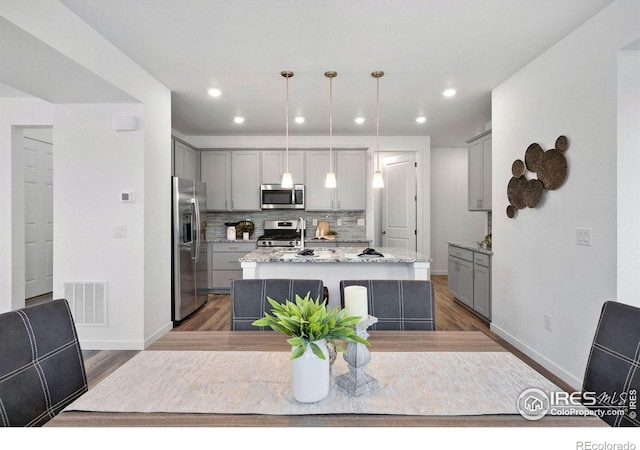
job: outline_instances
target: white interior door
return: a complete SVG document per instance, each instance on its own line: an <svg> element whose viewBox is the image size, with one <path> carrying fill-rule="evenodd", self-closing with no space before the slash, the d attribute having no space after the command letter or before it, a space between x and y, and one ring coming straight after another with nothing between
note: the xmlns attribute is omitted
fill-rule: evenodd
<svg viewBox="0 0 640 450"><path fill-rule="evenodd" d="M25 185L25 297L29 298L52 292L53 280L53 150L52 144L25 136L23 140L25 155L24 179Z"/></svg>
<svg viewBox="0 0 640 450"><path fill-rule="evenodd" d="M384 184L382 195L382 245L386 247L397 247L409 250L416 251L417 236L416 199L417 182L416 177L415 154L409 153L396 156L385 158L382 165Z"/></svg>

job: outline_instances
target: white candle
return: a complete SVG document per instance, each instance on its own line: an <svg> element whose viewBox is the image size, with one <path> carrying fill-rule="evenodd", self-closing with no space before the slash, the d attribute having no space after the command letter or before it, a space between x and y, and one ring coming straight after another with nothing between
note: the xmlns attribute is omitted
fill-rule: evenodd
<svg viewBox="0 0 640 450"><path fill-rule="evenodd" d="M357 316L367 320L368 314L368 309L367 288L363 286L352 285L344 288L345 303L345 307L347 310L347 316Z"/></svg>

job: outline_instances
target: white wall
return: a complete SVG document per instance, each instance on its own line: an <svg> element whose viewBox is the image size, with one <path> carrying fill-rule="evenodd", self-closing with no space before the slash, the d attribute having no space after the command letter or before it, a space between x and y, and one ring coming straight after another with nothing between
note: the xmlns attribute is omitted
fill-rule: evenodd
<svg viewBox="0 0 640 450"><path fill-rule="evenodd" d="M0 206L3 212L0 216L0 313L24 307L25 294L24 217L24 158L22 144L22 127L31 125L48 126L53 125L53 104L35 98L2 98L0 102Z"/></svg>
<svg viewBox="0 0 640 450"><path fill-rule="evenodd" d="M419 199L417 211L419 236L424 237L417 242L418 252L427 255L431 253L430 226L430 147L430 136L380 136L380 152L405 152L409 151L417 153L419 167L418 194ZM196 148L203 149L265 148L284 148L284 138L277 136L179 136L183 140ZM376 136L333 136L333 148L369 148L369 180L373 178L374 153L376 142ZM328 148L328 136L289 136L289 148ZM367 204L367 238L373 240L374 236L375 210L374 191L368 187Z"/></svg>
<svg viewBox="0 0 640 450"><path fill-rule="evenodd" d="M618 159L617 163L618 189L618 202L617 219L618 231L617 250L617 296L619 301L640 306L640 203L638 196L637 180L640 169L640 41L636 41L634 48L620 52L618 60Z"/></svg>
<svg viewBox="0 0 640 450"><path fill-rule="evenodd" d="M10 1L2 4L3 17L140 102L134 109L140 120L140 130L135 139L111 136L109 115L115 111L100 105L86 106L86 119L81 113L83 107L76 105L60 105L56 107L57 126L54 130L54 166L66 196L54 191L54 210L58 218L70 228L59 230L61 222L55 224L59 232L54 243L54 254L60 267L55 267L54 294L61 295L60 282L79 276L97 276L109 270L109 298L119 310L107 327L79 330L82 347L100 349L119 348L142 349L170 329L171 276L170 216L171 134L171 92L122 52L57 1L37 2ZM61 180L62 175L78 176L89 183L91 174L100 181L103 201L88 203L84 185L72 187L72 180ZM135 214L108 204L112 195L129 188L125 185L136 185ZM111 227L115 224L129 225L132 235L123 242L114 243ZM105 220L91 243L86 242L87 230L85 216L95 224L99 217ZM89 254L76 250L77 236L82 237L90 250ZM75 221L66 216L74 207L84 208L85 217L75 214ZM87 129L96 132L95 141L90 143L84 129L85 124ZM0 236L12 227L7 223L0 222ZM122 148L114 148L125 144L132 161L127 160ZM79 133L78 142L73 141L73 133ZM115 213L106 217L103 208ZM131 177L130 170L135 171L135 177ZM46 77L46 66L41 74ZM2 159L7 159L2 148Z"/></svg>
<svg viewBox="0 0 640 450"><path fill-rule="evenodd" d="M612 4L495 89L492 98L493 146L493 279L493 330L576 388L580 386L602 302L616 299L616 114L617 51L639 37L640 3L622 0ZM512 161L523 158L529 143L537 142L546 149L552 148L558 135L567 135L570 144L566 154L569 169L567 181L559 190L545 192L545 199L538 208L519 211L515 219L509 219L504 212L507 205L506 187L511 175ZM592 246L576 246L576 228L591 228ZM551 315L552 332L544 329L544 314ZM636 186L625 186L636 191Z"/></svg>
<svg viewBox="0 0 640 450"><path fill-rule="evenodd" d="M142 339L143 299L144 217L144 199L137 198L135 203L121 203L120 191L144 192L143 179L140 175L144 171L143 131L116 132L111 129L111 118L117 114L142 118L143 105L119 105L72 104L56 106L54 126L54 146L56 150L54 161L54 241L56 248L54 255L54 297L64 297L64 282L107 281L107 328L78 325L78 334L84 348L136 348ZM117 225L126 225L127 238L113 238L113 228Z"/></svg>
<svg viewBox="0 0 640 450"><path fill-rule="evenodd" d="M478 241L483 240L487 232L487 212L468 211L468 147L462 148L431 148L431 240L432 274L437 275L446 275L448 270L448 241L464 242L474 244Z"/></svg>

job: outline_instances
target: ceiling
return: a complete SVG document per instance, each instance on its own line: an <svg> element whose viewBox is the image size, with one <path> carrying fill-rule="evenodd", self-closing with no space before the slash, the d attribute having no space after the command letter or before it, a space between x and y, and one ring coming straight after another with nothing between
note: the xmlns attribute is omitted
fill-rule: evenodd
<svg viewBox="0 0 640 450"><path fill-rule="evenodd" d="M331 69L339 73L333 81L333 135L375 135L376 83L370 72L381 70L386 73L380 80L380 135L431 136L432 147L463 146L465 140L482 131L491 119L491 90L606 6L612 0L235 0L62 0L60 1L164 84L172 91L172 127L183 135L283 135L285 126L285 79L279 75L284 69L295 72L289 86L290 135L329 135L329 82L323 73ZM207 89L217 87L224 93L216 99L207 95ZM457 90L455 97L445 98L441 91L450 86ZM246 117L242 126L232 122L235 115ZM305 116L303 125L292 122L295 115ZM359 114L367 119L361 126L353 121ZM428 122L419 125L414 118L423 114ZM24 86L6 83L30 93Z"/></svg>

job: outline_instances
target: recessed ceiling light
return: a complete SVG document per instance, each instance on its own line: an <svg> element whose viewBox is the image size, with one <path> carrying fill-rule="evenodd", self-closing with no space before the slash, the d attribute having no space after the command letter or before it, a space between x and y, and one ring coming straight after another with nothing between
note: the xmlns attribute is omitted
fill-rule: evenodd
<svg viewBox="0 0 640 450"><path fill-rule="evenodd" d="M296 123L301 124L305 122L305 118L301 116L296 116L298 117L294 117L296 118L294 119Z"/></svg>
<svg viewBox="0 0 640 450"><path fill-rule="evenodd" d="M213 97L217 97L221 96L222 93L220 89L214 88L212 88L208 90L208 94Z"/></svg>
<svg viewBox="0 0 640 450"><path fill-rule="evenodd" d="M456 90L452 88L449 88L444 91L443 91L442 95L446 97L451 97L455 95L456 94Z"/></svg>
<svg viewBox="0 0 640 450"><path fill-rule="evenodd" d="M425 123L427 120L427 118L423 116L420 116L416 118L416 122L419 123Z"/></svg>
<svg viewBox="0 0 640 450"><path fill-rule="evenodd" d="M365 118L363 117L359 117L355 118L355 123L360 124L364 123L365 122Z"/></svg>
<svg viewBox="0 0 640 450"><path fill-rule="evenodd" d="M236 124L240 124L244 123L245 119L246 118L239 116L237 116L233 119Z"/></svg>

